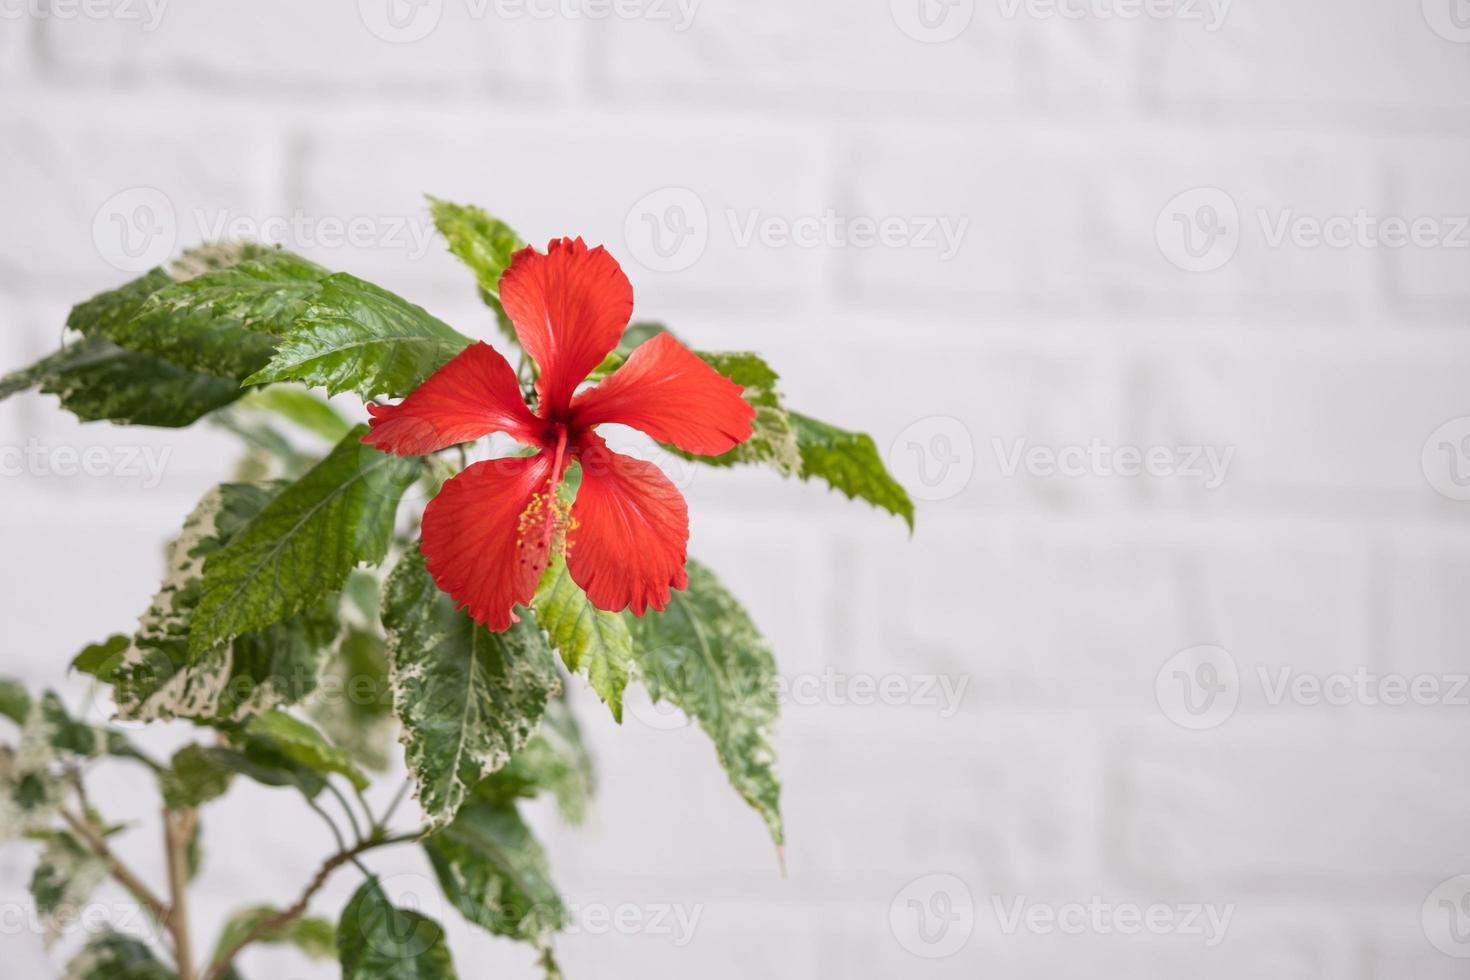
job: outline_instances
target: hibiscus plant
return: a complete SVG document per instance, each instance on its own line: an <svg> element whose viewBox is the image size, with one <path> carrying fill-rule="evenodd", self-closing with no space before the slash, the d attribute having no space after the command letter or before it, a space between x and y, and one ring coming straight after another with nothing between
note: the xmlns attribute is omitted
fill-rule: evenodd
<svg viewBox="0 0 1470 980"><path fill-rule="evenodd" d="M686 557L690 517L682 494L652 459L716 467L755 463L865 499L913 524L912 503L885 469L872 440L787 409L770 366L754 353L693 351L660 324L632 322L632 285L608 250L563 238L538 251L484 211L431 198L431 213L451 252L469 267L498 330L495 343L475 342L397 294L277 248L245 243L211 243L73 308L61 350L0 380L0 398L37 387L84 421L177 428L204 421L239 435L246 453L232 478L206 493L167 550L165 579L135 630L88 646L71 663L111 705L96 718L82 715L55 694L0 679L0 708L18 734L0 749L0 838L35 841L34 913L50 942L108 877L147 913L152 929L91 928L66 967L76 980L238 980L236 956L255 943L293 944L309 955L338 958L345 979L455 977L441 924L399 903L372 871L367 856L393 844L423 848L449 907L491 933L525 942L548 974L557 974L551 941L569 915L518 804L543 793L573 822L587 807L592 769L566 698L567 684L588 684L619 724L630 679L686 714L706 732L732 785L784 844L771 733L777 705L773 656L746 612L709 569ZM327 822L337 843L288 905L245 904L200 946L186 896L201 859L200 814L238 779L276 788ZM119 859L107 801L87 793L86 776L99 764L136 765L157 785L167 880L150 882ZM139 724L184 721L196 737L164 759L140 744ZM312 903L332 874L355 868L363 880L344 910L328 919ZM597 427L611 422L639 431L661 445L638 456L611 448ZM297 817L285 808L261 816L286 828ZM365 402L367 424L354 424L350 394Z"/></svg>

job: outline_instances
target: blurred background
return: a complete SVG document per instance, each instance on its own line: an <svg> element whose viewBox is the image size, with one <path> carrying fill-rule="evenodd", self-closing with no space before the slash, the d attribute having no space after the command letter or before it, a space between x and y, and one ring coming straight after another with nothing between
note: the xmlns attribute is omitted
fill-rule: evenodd
<svg viewBox="0 0 1470 980"><path fill-rule="evenodd" d="M697 347L761 350L778 369L791 407L872 435L918 504L917 528L825 490L758 471L683 470L696 555L721 573L774 643L786 691L777 741L789 835L785 878L760 821L729 788L705 736L636 701L619 729L579 681L572 686L602 779L593 817L577 830L536 809L557 882L579 918L559 949L568 977L1437 978L1470 977L1470 799L1463 772L1470 725L1470 332L1470 7L1461 0L617 0L255 0L4 0L0 19L0 371L27 364L57 346L68 307L205 238L263 238L393 288L472 336L495 338L469 277L433 234L422 193L484 206L536 243L568 233L607 245L633 279L638 317L663 320ZM81 426L44 396L0 403L0 671L91 701L66 664L82 645L131 626L157 587L164 545L203 491L230 473L237 447L227 433ZM206 815L195 942L239 904L289 901L332 843L290 795L240 786ZM464 978L535 976L531 953L471 928L432 897L426 864L402 847L375 856L390 893L443 917ZM51 978L84 932L73 929L49 958L27 912L32 846L0 848L6 976ZM121 772L93 789L113 818L150 822L117 847L161 881L154 797ZM247 977L326 978L338 967L259 947L241 962ZM340 873L314 908L334 916L355 882ZM81 473L72 454L103 446L108 465ZM126 919L121 893L101 892L98 903Z"/></svg>

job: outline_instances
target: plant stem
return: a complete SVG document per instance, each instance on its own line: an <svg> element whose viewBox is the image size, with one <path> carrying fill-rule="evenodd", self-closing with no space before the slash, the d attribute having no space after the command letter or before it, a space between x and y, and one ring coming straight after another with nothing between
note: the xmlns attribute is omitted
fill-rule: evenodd
<svg viewBox="0 0 1470 980"><path fill-rule="evenodd" d="M111 876L129 892L161 926L167 923L169 915L168 908L138 876L123 864L111 850L105 841L84 819L66 811L62 811L62 817L69 826L96 855L106 861Z"/></svg>
<svg viewBox="0 0 1470 980"><path fill-rule="evenodd" d="M221 951L204 974L202 980L221 980L237 955L248 945L287 926L305 913L311 900L324 885L332 873L343 864L354 862L360 854L377 848L419 839L428 829L421 828L412 832L388 837L379 837L360 842L351 848L345 848L326 859L293 905L262 920L231 946Z"/></svg>
<svg viewBox="0 0 1470 980"><path fill-rule="evenodd" d="M197 811L191 808L175 810L165 807L163 811L167 863L170 892L170 908L167 920L168 929L173 937L176 969L178 980L195 980L192 947L189 931L187 900L188 875L187 850L197 825Z"/></svg>

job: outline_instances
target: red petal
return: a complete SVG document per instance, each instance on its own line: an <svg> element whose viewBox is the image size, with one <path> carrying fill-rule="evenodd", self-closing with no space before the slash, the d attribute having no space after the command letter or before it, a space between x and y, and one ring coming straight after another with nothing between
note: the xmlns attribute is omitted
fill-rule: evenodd
<svg viewBox="0 0 1470 980"><path fill-rule="evenodd" d="M640 345L623 365L596 387L577 396L572 409L572 426L577 429L601 423L621 423L637 428L659 441L670 442L686 452L701 455L717 455L750 438L755 411L742 397L743 387L729 381L667 333L657 335Z"/></svg>
<svg viewBox="0 0 1470 980"><path fill-rule="evenodd" d="M683 496L653 464L612 452L596 434L586 433L579 450L584 475L571 513L572 529L567 536L567 562L570 575L598 608L614 612L630 607L634 615L642 616L648 607L661 611L668 603L671 588L684 588L688 583L685 569L688 532L688 510Z"/></svg>
<svg viewBox="0 0 1470 980"><path fill-rule="evenodd" d="M427 559L427 567L439 587L469 611L471 617L494 631L503 631L516 621L513 605L530 603L548 559L556 511L550 503L552 458L544 453L535 456L494 459L474 464L448 482L426 508L422 524L422 550Z"/></svg>
<svg viewBox="0 0 1470 980"><path fill-rule="evenodd" d="M589 250L581 238L552 240L545 255L529 247L516 253L500 282L501 300L520 341L540 369L537 387L543 402L542 414L549 416L565 411L574 390L616 345L631 315L633 303L631 284L611 255L602 246Z"/></svg>
<svg viewBox="0 0 1470 980"><path fill-rule="evenodd" d="M484 342L471 345L426 380L398 406L368 404L372 429L361 441L401 456L431 453L499 431L523 443L541 446L540 432L546 427L523 402L515 373L504 357Z"/></svg>

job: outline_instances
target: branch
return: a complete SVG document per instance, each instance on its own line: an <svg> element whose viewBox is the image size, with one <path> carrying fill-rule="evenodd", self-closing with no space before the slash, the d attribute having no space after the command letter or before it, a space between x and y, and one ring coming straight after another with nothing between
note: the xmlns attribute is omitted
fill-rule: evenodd
<svg viewBox="0 0 1470 980"><path fill-rule="evenodd" d="M104 839L82 818L63 810L62 816L68 825L96 855L107 862L110 875L117 881L149 912L156 922L163 924L167 922L169 915L168 907L140 878L123 864L110 849Z"/></svg>
<svg viewBox="0 0 1470 980"><path fill-rule="evenodd" d="M326 859L293 905L260 921L236 942L221 951L204 974L202 980L222 980L233 960L246 946L286 927L305 913L311 900L337 868L356 859L361 854L377 848L420 839L429 828L421 828L412 832L381 838L373 838L341 850Z"/></svg>
<svg viewBox="0 0 1470 980"><path fill-rule="evenodd" d="M163 812L166 852L170 891L170 908L167 925L173 937L178 980L195 980L192 947L189 931L187 904L188 870L187 863L187 850L197 825L197 811L191 808L175 810L165 807Z"/></svg>

